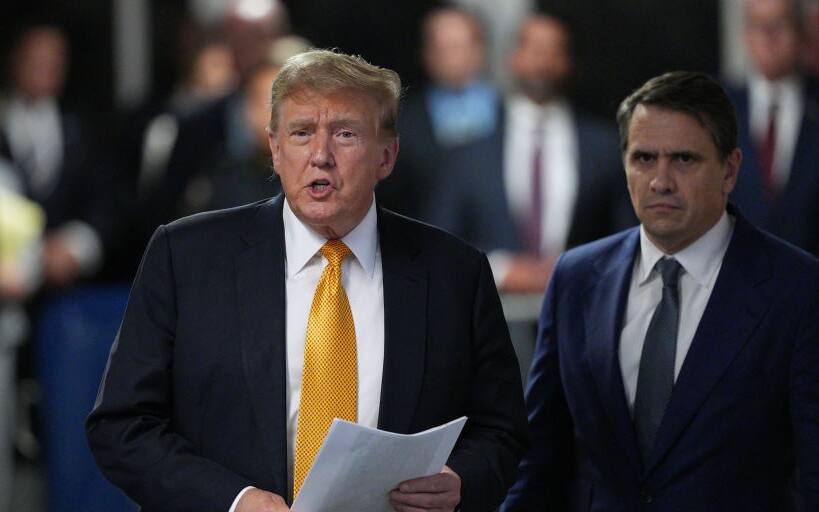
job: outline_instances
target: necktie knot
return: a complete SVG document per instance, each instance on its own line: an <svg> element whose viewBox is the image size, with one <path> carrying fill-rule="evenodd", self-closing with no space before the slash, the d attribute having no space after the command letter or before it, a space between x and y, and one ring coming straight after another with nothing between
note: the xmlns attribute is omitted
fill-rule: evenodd
<svg viewBox="0 0 819 512"><path fill-rule="evenodd" d="M664 257L657 262L656 267L662 278L664 287L670 287L677 288L679 273L682 267L674 258L666 258Z"/></svg>
<svg viewBox="0 0 819 512"><path fill-rule="evenodd" d="M327 241L321 248L319 251L328 261L331 266L339 267L344 259L353 252L339 239L333 239Z"/></svg>

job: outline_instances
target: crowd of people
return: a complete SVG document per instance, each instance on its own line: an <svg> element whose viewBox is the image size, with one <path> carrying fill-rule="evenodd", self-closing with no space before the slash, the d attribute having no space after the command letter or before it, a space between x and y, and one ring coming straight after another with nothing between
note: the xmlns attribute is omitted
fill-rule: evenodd
<svg viewBox="0 0 819 512"><path fill-rule="evenodd" d="M61 100L71 56L71 43L57 24L23 26L8 51L7 87L0 98L0 512L11 506L15 457L38 455L21 444L22 417L32 414L17 391L20 378L47 379L36 348L45 312L56 300L101 283L131 284L149 239L155 252L169 243L159 227L189 215L255 203L288 191L286 178L274 164L279 147L271 120L271 85L288 60L311 49L311 42L290 32L280 10L251 23L232 12L214 29L182 27L179 81L168 99L128 115L128 129L117 130L114 144L101 149L98 135L108 127L89 126L83 113L68 109ZM428 80L402 97L395 125L397 136L395 162L373 189L379 206L446 230L485 253L494 284L501 294L545 293L551 280L575 273L585 279L586 259L558 264L565 251L647 222L634 201L639 186L628 164L632 117L642 121L640 105L658 105L693 116L713 135L712 112L681 100L637 96L624 121L590 115L573 102L571 91L575 60L572 24L555 12L533 11L521 19L515 39L509 42L505 89L487 75L488 40L482 15L462 6L448 4L426 12L420 30L419 55ZM814 73L817 56L806 25L812 20L797 0L743 0L743 41L751 65L746 82L723 84L735 112L741 156L727 194L728 208L750 223L815 256L819 256L819 79ZM585 375L565 375L564 390L550 377L567 348L556 340L538 347L532 390L557 402L548 404L559 416L543 418L542 407L528 403L531 423L566 444L573 434L592 444L605 434L581 417L575 434L564 430L567 421L578 421L574 402L593 403L580 384ZM555 478L554 470L542 468L549 449L534 441L532 454L523 460L526 470L506 505L508 510L533 510L542 489L525 482ZM539 336L577 329L563 302L582 301L572 288L549 293ZM509 427L510 448L497 454L505 467L524 443L511 398L508 410L496 411ZM639 393L638 360L631 368L622 367L631 412ZM578 460L597 468L593 454L583 453ZM205 259L198 270L222 275ZM72 510L55 498L48 510ZM441 423L445 418L431 413L423 424ZM469 500L480 500L480 491L465 488ZM443 261L439 272L453 272L456 265ZM94 398L75 406L89 413ZM279 494L287 497L288 485L277 480ZM485 425L470 425L477 440ZM486 490L500 504L493 481ZM139 388L140 382L124 380L122 386ZM411 493L394 499L415 503ZM458 464L454 470L469 474L472 469ZM643 121L662 124L666 118L653 117ZM196 246L207 253L208 238ZM389 257L384 253L385 288ZM123 406L114 397L113 415ZM323 90L318 103L333 95ZM217 324L206 335L222 333ZM475 462L467 449L462 460Z"/></svg>

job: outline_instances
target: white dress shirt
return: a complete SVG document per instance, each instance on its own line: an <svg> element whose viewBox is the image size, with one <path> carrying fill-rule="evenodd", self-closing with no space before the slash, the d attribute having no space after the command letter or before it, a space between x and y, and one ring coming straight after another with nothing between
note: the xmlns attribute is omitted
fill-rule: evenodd
<svg viewBox="0 0 819 512"><path fill-rule="evenodd" d="M759 147L767 134L772 100L776 102L777 107L775 122L776 130L772 172L775 185L779 190L783 189L788 180L802 120L804 108L803 85L798 76L791 75L774 82L768 81L759 75L753 75L749 81L749 128L753 139Z"/></svg>
<svg viewBox="0 0 819 512"><path fill-rule="evenodd" d="M578 143L571 106L564 100L555 100L543 105L536 104L521 96L516 96L507 101L504 149L504 182L507 201L510 206L513 219L520 223L524 220L531 207L532 197L531 188L536 138L540 123L542 188L541 250L543 254L558 254L564 250L570 227L576 200L579 177ZM494 250L490 257L490 263L497 282L502 282L508 267L508 253Z"/></svg>
<svg viewBox="0 0 819 512"><path fill-rule="evenodd" d="M349 301L353 317L356 338L358 374L358 424L376 428L378 422L384 354L384 308L382 263L377 231L377 212L374 200L363 220L341 240L352 250L353 255L344 259L342 266L342 283ZM288 475L292 475L302 378L302 374L308 317L317 285L327 261L318 251L327 240L299 221L285 200L283 211L286 259L285 268L286 303L287 401L287 453ZM251 487L247 487L237 496L228 512L234 512L240 498Z"/></svg>
<svg viewBox="0 0 819 512"><path fill-rule="evenodd" d="M640 249L634 261L626 311L620 338L619 355L621 373L629 409L633 412L642 349L651 318L662 297L663 281L655 265L663 256L672 257L683 267L679 278L680 314L676 350L674 377L676 381L714 286L733 232L734 219L724 212L719 221L708 231L692 244L677 253L669 255L665 254L650 241L642 227L640 233Z"/></svg>
<svg viewBox="0 0 819 512"><path fill-rule="evenodd" d="M9 102L3 116L3 127L7 135L11 153L15 161L25 163L25 170L28 174L27 179L31 192L38 198L47 197L57 183L63 156L63 135L59 108L55 99L47 98L32 102L27 102L16 96Z"/></svg>

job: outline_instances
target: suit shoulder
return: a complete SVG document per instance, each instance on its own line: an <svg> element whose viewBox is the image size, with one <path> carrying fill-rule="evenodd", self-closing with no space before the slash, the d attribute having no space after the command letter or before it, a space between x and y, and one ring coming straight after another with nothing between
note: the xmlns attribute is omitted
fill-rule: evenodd
<svg viewBox="0 0 819 512"><path fill-rule="evenodd" d="M561 270L575 272L584 272L588 270L599 261L604 261L623 249L625 243L632 237L637 235L638 227L633 227L606 237L575 247L565 252L560 259Z"/></svg>
<svg viewBox="0 0 819 512"><path fill-rule="evenodd" d="M765 231L759 230L768 254L771 259L775 274L784 276L792 276L793 284L802 285L808 283L819 290L819 259L802 249Z"/></svg>
<svg viewBox="0 0 819 512"><path fill-rule="evenodd" d="M457 236L439 227L414 219L404 216L383 208L381 218L384 222L385 230L389 231L390 236L403 238L412 242L417 248L427 250L441 257L464 258L476 260L484 256L483 252Z"/></svg>
<svg viewBox="0 0 819 512"><path fill-rule="evenodd" d="M232 208L204 212L195 214L178 219L166 225L165 228L170 238L184 244L205 244L212 248L217 247L235 239L246 232L248 228L258 216L271 208L272 198Z"/></svg>

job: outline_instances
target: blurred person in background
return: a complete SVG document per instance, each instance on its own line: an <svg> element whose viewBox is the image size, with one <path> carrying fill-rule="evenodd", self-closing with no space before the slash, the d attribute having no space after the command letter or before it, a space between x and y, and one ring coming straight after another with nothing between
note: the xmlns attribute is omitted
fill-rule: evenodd
<svg viewBox="0 0 819 512"><path fill-rule="evenodd" d="M10 161L23 185L24 193L42 206L46 213L47 225L43 248L42 275L45 285L58 288L68 287L82 277L90 277L101 267L104 253L104 237L110 222L105 212L103 181L90 156L92 146L89 135L79 116L65 108L59 101L68 67L68 44L63 32L57 27L43 25L24 28L11 51L10 72L11 91L0 102L0 154Z"/></svg>
<svg viewBox="0 0 819 512"><path fill-rule="evenodd" d="M243 157L252 152L255 142L253 131L246 128L245 111L245 95L249 82L267 62L272 43L284 34L288 26L287 12L280 2L268 1L256 2L241 0L233 2L219 25L219 30L230 49L237 79L235 85L229 93L178 119L178 124L173 131L173 143L166 160L157 172L140 176L135 218L141 247L157 226L186 214L206 208L211 194L200 177L203 171L214 166L214 152L227 147L230 153Z"/></svg>
<svg viewBox="0 0 819 512"><path fill-rule="evenodd" d="M269 120L270 104L270 86L287 59L310 48L309 42L297 36L285 36L274 41L271 45L265 61L248 71L239 96L239 107L236 111L228 138L213 147L200 150L207 153L208 157L201 168L189 179L181 200L177 205L179 213L185 215L210 210L233 207L271 197L282 190L271 165L267 133L265 128Z"/></svg>
<svg viewBox="0 0 819 512"><path fill-rule="evenodd" d="M488 251L497 285L504 292L544 292L555 257L566 248L609 234L634 223L633 214L622 186L623 179L616 132L613 125L576 111L566 96L573 67L571 35L566 24L555 16L535 13L523 21L509 62L517 90L505 102L503 116L492 134L452 152L444 163L446 185L440 187L430 220Z"/></svg>
<svg viewBox="0 0 819 512"><path fill-rule="evenodd" d="M786 240L815 254L819 254L819 231L816 220L819 216L819 98L819 84L803 72L800 63L805 43L804 14L796 0L744 0L744 42L753 67L746 84L728 90L729 96L736 107L739 127L739 144L745 156L736 187L730 197L750 220Z"/></svg>
<svg viewBox="0 0 819 512"><path fill-rule="evenodd" d="M486 49L483 28L474 14L465 9L451 6L433 10L424 18L422 28L422 59L429 81L426 85L409 95L400 114L401 152L392 178L380 184L376 195L383 206L415 218L426 219L433 190L440 181L440 173L447 172L440 165L447 150L487 136L496 130L501 103L498 93L483 77Z"/></svg>

